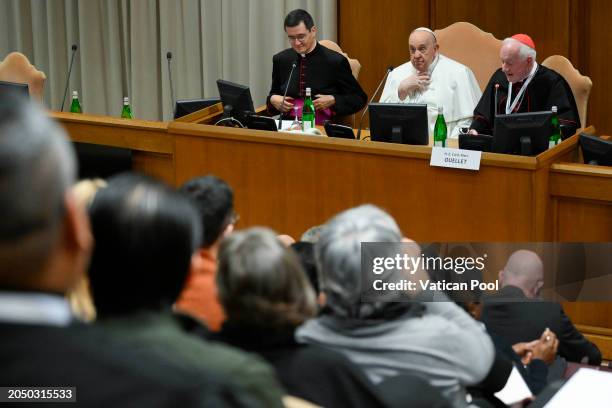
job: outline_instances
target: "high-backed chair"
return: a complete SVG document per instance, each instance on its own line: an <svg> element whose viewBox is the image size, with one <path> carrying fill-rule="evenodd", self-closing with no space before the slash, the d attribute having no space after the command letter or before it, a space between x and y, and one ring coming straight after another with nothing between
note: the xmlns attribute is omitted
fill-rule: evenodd
<svg viewBox="0 0 612 408"><path fill-rule="evenodd" d="M361 67L361 65L357 59L353 59L349 57L347 53L343 52L338 44L330 40L320 40L319 44L339 53L343 55L348 61L353 75L357 80ZM350 126L355 127L355 115L348 115L350 116L340 118L337 120L341 123Z"/></svg>
<svg viewBox="0 0 612 408"><path fill-rule="evenodd" d="M554 55L545 59L542 63L542 65L554 70L564 77L570 86L576 102L581 123L582 128L587 127L587 109L590 92L593 84L590 78L581 74L578 70L574 68L571 62L565 57L558 55Z"/></svg>
<svg viewBox="0 0 612 408"><path fill-rule="evenodd" d="M29 92L30 96L42 103L43 97L44 85L46 78L45 73L36 69L29 61L26 56L18 52L11 52L0 64L0 80L10 82L23 83L28 84Z"/></svg>
<svg viewBox="0 0 612 408"><path fill-rule="evenodd" d="M484 89L492 75L501 65L499 54L502 41L497 39L492 35L467 22L457 22L445 28L435 31L441 53L469 67L473 72L481 89ZM566 57L554 55L545 59L541 64L556 71L565 78L572 90L577 105L582 127L587 127L587 108L592 82L590 78L581 74Z"/></svg>
<svg viewBox="0 0 612 408"><path fill-rule="evenodd" d="M482 91L486 86L493 73L500 67L500 60L499 53L501 45L501 40L496 39L492 34L483 31L474 25L466 22L457 22L445 28L435 31L437 41L440 47L440 53L469 67L475 76Z"/></svg>
<svg viewBox="0 0 612 408"><path fill-rule="evenodd" d="M330 40L322 40L318 43L324 46L345 56L349 63L353 75L357 80L361 67L361 65L357 59L353 59L349 57L347 53L343 52L338 44Z"/></svg>

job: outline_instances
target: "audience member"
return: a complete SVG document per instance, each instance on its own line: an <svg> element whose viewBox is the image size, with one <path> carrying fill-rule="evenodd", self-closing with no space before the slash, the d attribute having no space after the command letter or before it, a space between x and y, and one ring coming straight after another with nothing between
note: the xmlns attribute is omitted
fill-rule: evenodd
<svg viewBox="0 0 612 408"><path fill-rule="evenodd" d="M67 295L73 314L79 319L85 322L90 322L95 321L96 313L91 296L89 281L87 274L83 276L71 291ZM75 184L72 189L78 204L84 207L88 207L95 195L98 189L106 186L106 182L101 179L84 179Z"/></svg>
<svg viewBox="0 0 612 408"><path fill-rule="evenodd" d="M396 291L397 297L378 302L361 302L361 242L396 243L402 242L402 236L396 223L388 214L370 204L342 212L327 223L316 246L316 257L319 267L321 289L326 299L325 310L316 318L306 322L297 332L298 340L311 344L316 344L341 351L364 370L370 379L377 384L399 375L415 373L428 380L430 384L440 389L454 406L462 407L467 405L465 387L479 382L487 375L493 361L494 351L492 342L482 327L454 303L447 301L430 302L425 304L414 301L405 303L404 292ZM407 382L405 391L415 400L422 396L419 388ZM437 299L448 300L443 293L435 293Z"/></svg>
<svg viewBox="0 0 612 408"><path fill-rule="evenodd" d="M229 235L233 230L238 217L234 211L232 189L226 182L212 175L190 179L181 187L181 191L194 203L200 215L203 233L202 245L193 254L188 278L175 306L177 310L191 315L199 319L206 324L208 328L218 332L225 317L223 310L218 300L215 279L219 246L223 238Z"/></svg>
<svg viewBox="0 0 612 408"><path fill-rule="evenodd" d="M316 313L315 295L294 253L283 246L271 231L263 228L254 228L242 232L234 233L222 243L219 259L218 284L221 300L228 316L218 337L229 344L260 354L275 367L279 378L290 395L303 398L325 407L375 407L383 405L373 386L360 369L341 354L322 347L299 344L295 341L294 334L296 328Z"/></svg>
<svg viewBox="0 0 612 408"><path fill-rule="evenodd" d="M575 327L559 303L539 300L540 291L544 283L544 266L541 259L535 252L527 250L518 250L511 255L503 269L499 274L500 291L485 299L482 320L486 325L489 331L503 337L511 344L531 341L540 338L543 332L548 328L555 333L559 342L558 354L570 362L582 362L595 365L601 364L601 354L597 346L586 339Z"/></svg>
<svg viewBox="0 0 612 408"><path fill-rule="evenodd" d="M257 358L227 347L207 342L184 331L170 310L182 288L189 269L191 255L201 242L201 224L198 212L187 197L146 176L128 173L111 178L107 187L98 192L90 208L92 229L96 242L89 270L94 301L98 314L98 323L132 349L148 351L197 373L213 373L223 378L230 379L261 406L280 408L282 393L271 369Z"/></svg>
<svg viewBox="0 0 612 408"><path fill-rule="evenodd" d="M65 295L81 280L88 261L93 242L85 209L77 201L71 189L76 177L76 158L63 130L48 118L42 110L23 100L0 94L0 207L3 216L0 220L0 336L2 343L0 350L0 385L20 387L61 387L65 391L56 395L73 396L82 407L124 406L171 407L195 407L244 406L230 398L236 389L212 374L195 377L191 371L182 369L149 353L135 353L124 348L123 344L97 328L75 322ZM65 387L75 387L68 392Z"/></svg>

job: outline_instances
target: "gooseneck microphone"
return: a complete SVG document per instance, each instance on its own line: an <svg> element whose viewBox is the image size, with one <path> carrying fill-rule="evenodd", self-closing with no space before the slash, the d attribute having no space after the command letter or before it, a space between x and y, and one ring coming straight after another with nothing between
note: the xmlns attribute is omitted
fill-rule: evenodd
<svg viewBox="0 0 612 408"><path fill-rule="evenodd" d="M288 92L289 87L293 72L297 65L296 61L293 61L288 80L286 85L285 90L281 104L281 109L283 108L286 96ZM283 114L282 110L278 110L280 111L278 126L279 131L280 130L282 125L282 120Z"/></svg>
<svg viewBox="0 0 612 408"><path fill-rule="evenodd" d="M495 112L494 116L497 116L498 114L498 95L499 83L495 83L495 94L494 94Z"/></svg>
<svg viewBox="0 0 612 408"><path fill-rule="evenodd" d="M73 65L74 60L76 52L78 48L76 44L73 44L71 47L72 53L71 57L71 61L70 63L66 81L65 90L62 101L60 111L63 111L64 107L65 100L66 98L69 85L69 82Z"/></svg>
<svg viewBox="0 0 612 408"><path fill-rule="evenodd" d="M379 84L363 112L360 118L359 126L358 131L356 136L356 140L360 140L360 135L362 130L363 122L364 117L369 108L370 103L372 103L389 74L394 68L393 66L389 66L386 71L385 74Z"/></svg>
<svg viewBox="0 0 612 408"><path fill-rule="evenodd" d="M169 50L166 54L168 68L169 78L170 91L171 103L171 112L173 112L173 119L175 115L175 98L173 84L171 66L172 54Z"/></svg>

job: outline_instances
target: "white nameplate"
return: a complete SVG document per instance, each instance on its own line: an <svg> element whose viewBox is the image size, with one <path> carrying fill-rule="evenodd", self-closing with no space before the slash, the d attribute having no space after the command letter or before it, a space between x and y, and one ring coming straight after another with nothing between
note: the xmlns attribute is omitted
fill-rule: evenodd
<svg viewBox="0 0 612 408"><path fill-rule="evenodd" d="M430 162L430 166L434 166L452 168L472 170L479 170L481 158L481 151L466 150L453 148L433 147Z"/></svg>

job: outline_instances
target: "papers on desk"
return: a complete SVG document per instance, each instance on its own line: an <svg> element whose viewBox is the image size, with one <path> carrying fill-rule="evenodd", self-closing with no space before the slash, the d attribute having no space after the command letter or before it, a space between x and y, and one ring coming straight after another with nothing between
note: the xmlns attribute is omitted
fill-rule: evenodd
<svg viewBox="0 0 612 408"><path fill-rule="evenodd" d="M525 382L517 368L513 366L511 373L504 388L498 392L493 394L506 405L511 405L529 398L533 396L528 386Z"/></svg>
<svg viewBox="0 0 612 408"><path fill-rule="evenodd" d="M551 399L545 406L545 408L584 407L597 407L610 406L611 401L612 377L612 373L588 368L581 368L573 375Z"/></svg>
<svg viewBox="0 0 612 408"><path fill-rule="evenodd" d="M284 131L282 130L286 130L292 125L293 121L294 120L282 120L281 123L281 128L278 130ZM277 122L277 128L278 126L278 120Z"/></svg>

